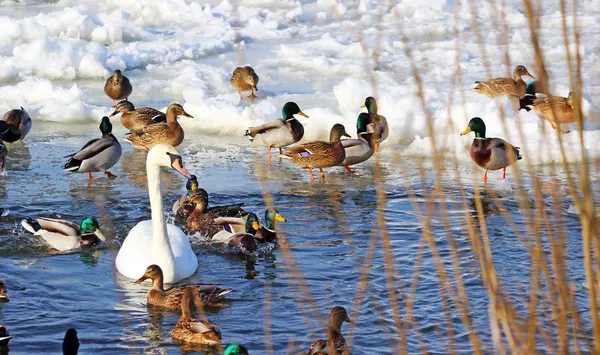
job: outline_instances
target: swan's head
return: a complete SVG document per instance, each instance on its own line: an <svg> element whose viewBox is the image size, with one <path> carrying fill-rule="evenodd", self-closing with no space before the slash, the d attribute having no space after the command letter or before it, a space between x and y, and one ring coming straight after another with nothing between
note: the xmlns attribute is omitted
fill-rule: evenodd
<svg viewBox="0 0 600 355"><path fill-rule="evenodd" d="M158 144L160 145L156 145L149 151L147 159L147 163L152 163L156 165L169 168L173 168L187 178L191 180L192 176L187 169L183 166L182 158L178 151L172 146L163 144Z"/></svg>

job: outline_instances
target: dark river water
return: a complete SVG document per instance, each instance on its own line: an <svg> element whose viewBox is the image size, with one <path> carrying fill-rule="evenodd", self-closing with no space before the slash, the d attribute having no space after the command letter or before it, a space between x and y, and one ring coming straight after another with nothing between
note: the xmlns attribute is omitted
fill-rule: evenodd
<svg viewBox="0 0 600 355"><path fill-rule="evenodd" d="M254 255L234 255L208 245L200 236L189 236L200 263L197 273L185 282L219 283L232 289L223 308L207 310L209 319L220 327L224 343L241 342L254 354L263 354L271 344L275 354L304 352L312 340L325 335L322 327L332 305L346 306L356 324L344 324L343 331L355 354L395 354L392 336L393 314L389 299L384 256L377 219L378 207L374 173L379 165L386 199L383 211L389 236L399 311L403 315L423 229L416 205L422 212L435 184L431 164L425 162L423 182L420 175L421 158L396 160L393 148L383 149L378 164L370 160L351 176L341 168L327 170L328 181L309 184L306 172L284 161L276 160L267 168L265 151L252 149L244 138L211 136L191 132L179 149L190 172L195 173L215 204L244 202L247 210L256 212L262 218L265 208L263 193L270 195L280 213L289 220L276 226L285 233L284 247ZM112 181L100 176L89 183L86 175L61 172L63 157L97 134L96 124L58 126L40 123L23 144L12 145L5 175L0 177L0 205L11 212L0 221L0 276L6 283L11 301L0 305L0 323L7 325L12 336L10 354L59 353L64 331L71 326L78 330L82 353L108 354L139 353L157 354L204 353L204 349L187 347L171 340L170 332L179 317L177 311L158 311L147 308L144 301L150 284L138 284L117 274L114 262L120 243L135 224L151 216L146 188L145 153L124 146L123 157L112 172L119 176ZM460 166L466 184L467 205L450 176L442 183L467 293L474 327L485 344L491 345L488 314L488 297L482 283L479 263L472 250L464 221L474 211L471 165ZM110 243L101 248L58 254L49 250L42 240L22 231L19 220L32 216L47 216L77 221L88 215L97 217ZM438 275L430 249L425 247L414 304L414 319L427 349L435 353L447 353L446 326ZM484 197L484 208L497 270L508 290L528 289L530 261L528 252L489 197ZM577 216L568 212L568 201L560 207L565 212L554 222L569 231L568 249L569 277L579 292L584 292L580 229ZM496 181L491 181L510 215L524 232L527 222L521 214L510 184ZM443 221L435 203L431 227L443 262L450 268L450 250ZM185 178L168 171L162 175L165 209L185 190ZM470 352L466 330L454 311L455 349ZM373 258L364 290L359 282L367 256ZM408 335L408 351L421 351L417 337ZM578 305L583 316L589 314L583 293ZM491 179L499 179L499 173L490 173ZM369 248L373 232L375 248Z"/></svg>

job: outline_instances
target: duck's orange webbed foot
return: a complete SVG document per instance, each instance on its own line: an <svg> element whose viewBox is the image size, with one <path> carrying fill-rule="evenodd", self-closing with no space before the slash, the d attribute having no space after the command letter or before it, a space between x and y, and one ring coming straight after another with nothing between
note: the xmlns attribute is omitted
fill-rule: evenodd
<svg viewBox="0 0 600 355"><path fill-rule="evenodd" d="M113 178L113 179L117 177L118 176L113 174L109 171L104 171L104 175L105 173L108 177L109 178Z"/></svg>
<svg viewBox="0 0 600 355"><path fill-rule="evenodd" d="M350 173L354 173L355 171L351 169L348 165L344 164L343 167Z"/></svg>

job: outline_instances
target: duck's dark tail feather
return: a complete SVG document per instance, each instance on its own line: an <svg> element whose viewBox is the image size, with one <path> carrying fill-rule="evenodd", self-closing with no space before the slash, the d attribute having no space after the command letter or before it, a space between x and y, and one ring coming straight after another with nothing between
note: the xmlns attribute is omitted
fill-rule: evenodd
<svg viewBox="0 0 600 355"><path fill-rule="evenodd" d="M531 111L530 105L533 105L533 102L538 98L534 95L531 95L527 94L526 96L519 100L520 109L524 109L527 111Z"/></svg>
<svg viewBox="0 0 600 355"><path fill-rule="evenodd" d="M523 158L520 152L520 147L515 147L515 151L517 155L517 160L521 160Z"/></svg>
<svg viewBox="0 0 600 355"><path fill-rule="evenodd" d="M42 229L41 225L39 224L35 218L30 218L26 219L22 219L21 224L25 230L29 231L30 233L35 234L38 230Z"/></svg>
<svg viewBox="0 0 600 355"><path fill-rule="evenodd" d="M82 161L74 158L72 158L64 165L63 170L66 171L77 171L81 166Z"/></svg>

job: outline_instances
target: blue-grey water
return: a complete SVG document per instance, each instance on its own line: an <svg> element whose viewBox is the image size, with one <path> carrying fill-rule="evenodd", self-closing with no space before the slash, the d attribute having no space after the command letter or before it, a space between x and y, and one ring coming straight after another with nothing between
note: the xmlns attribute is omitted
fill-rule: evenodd
<svg viewBox="0 0 600 355"><path fill-rule="evenodd" d="M385 219L390 238L399 306L402 318L423 230L421 222L434 187L434 176L430 163L424 162L424 182L420 176L421 158L397 160L392 148L383 149L378 163L373 160L359 167L356 175L347 174L342 168L328 169L326 183L309 183L306 172L276 158L268 168L264 150L250 148L244 137L214 137L192 132L180 148L187 168L197 176L215 204L243 202L248 210L264 214L263 193L269 194L288 221L276 227L285 232L287 248L280 247L269 253L249 256L229 254L206 244L199 236L190 237L200 265L196 274L185 282L219 283L234 289L223 308L209 310L208 318L221 328L224 343L241 342L254 354L262 354L271 343L276 354L304 351L313 339L324 334L319 319L325 319L332 305L342 305L351 311L356 325L344 325L345 336L352 341L354 354L394 354L395 343L389 339L394 317L388 297L382 241L377 224L378 207L374 175L379 165L386 194ZM6 324L12 336L9 353L28 354L59 352L65 329L75 327L79 332L82 353L111 354L119 353L186 354L205 349L187 347L170 339L170 331L178 319L178 312L150 310L144 303L149 284L138 284L117 274L114 262L120 243L135 224L150 217L145 170L145 153L125 145L121 161L111 171L119 176L112 181L99 174L90 182L86 175L61 172L62 156L98 134L96 124L62 125L36 122L36 128L23 143L11 145L5 176L0 176L0 204L11 212L0 221L0 275L8 287L10 301L0 305L0 324ZM466 217L475 215L473 184L466 183L467 204L463 204L460 191L449 173L442 185L447 194L450 222L469 299L474 327L490 351L491 345L487 307L488 299L466 227ZM59 254L49 250L42 240L22 231L20 219L35 216L46 216L78 221L85 215L96 216L110 242L103 247ZM489 196L483 200L496 268L507 289L517 293L528 289L530 256ZM425 247L414 307L414 327L420 332L429 351L440 354L449 351L439 279L430 249ZM577 286L579 311L589 315L584 295L580 229L577 217L566 212L570 204L564 202L559 216L550 211L555 228L568 229L568 276ZM499 173L490 173L504 206L527 238L526 223L509 184L498 184ZM439 204L435 203L432 228L440 255L450 271L450 247ZM185 190L185 177L166 171L162 177L165 209ZM471 350L457 311L452 307L456 350ZM362 268L369 250L374 253L367 284L360 300L356 304ZM408 338L408 352L421 351L413 331ZM466 166L460 171L470 182L471 170ZM124 132L115 119L116 135L121 138ZM375 249L369 247L372 233L376 233ZM311 296L301 286L305 281ZM544 205L550 206L549 196Z"/></svg>

